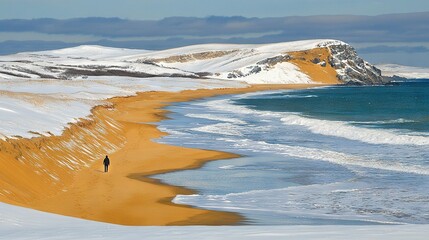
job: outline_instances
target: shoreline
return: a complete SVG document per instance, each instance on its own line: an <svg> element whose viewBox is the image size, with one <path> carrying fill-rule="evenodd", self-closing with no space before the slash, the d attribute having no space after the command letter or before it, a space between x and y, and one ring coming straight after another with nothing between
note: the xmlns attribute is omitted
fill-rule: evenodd
<svg viewBox="0 0 429 240"><path fill-rule="evenodd" d="M187 90L179 92L145 92L129 97L116 97L108 100L109 105L94 107L92 113L95 122L108 120L115 123L110 127L116 129L114 139L119 147L109 155L112 161L111 170L107 175L101 171L103 155L97 156L97 160L89 163L89 167L76 171L64 185L53 190L48 194L42 191L35 195L46 194L26 201L16 199L11 203L47 212L86 219L123 225L232 225L241 224L245 219L238 214L201 209L190 206L174 204L170 201L178 194L194 194L194 191L181 187L164 184L149 176L168 172L199 168L209 161L239 157L235 154L209 150L185 148L153 142L152 140L167 135L157 129L157 122L165 119L168 112L164 108L173 103L217 96L262 91L296 89L325 86L321 84L294 84L292 85L253 85L247 88L232 88L205 90ZM85 129L85 124L76 124ZM117 134L123 134L119 139Z"/></svg>

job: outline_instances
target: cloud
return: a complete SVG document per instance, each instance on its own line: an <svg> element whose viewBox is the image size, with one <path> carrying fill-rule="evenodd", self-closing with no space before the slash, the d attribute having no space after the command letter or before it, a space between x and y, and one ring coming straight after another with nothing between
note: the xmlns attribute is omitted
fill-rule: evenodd
<svg viewBox="0 0 429 240"><path fill-rule="evenodd" d="M349 42L416 42L429 41L429 12L421 13L395 14L372 16L353 16L349 15L266 18L224 17L211 16L206 18L184 17L171 17L156 21L148 20L131 20L116 18L79 18L62 20L54 19L44 19L22 20L18 19L0 20L0 32L33 32L49 34L84 35L97 36L101 38L154 37L173 37L180 36L213 37L221 35L232 35L254 33L279 32L279 34L260 37L259 41L279 41L314 38L332 38L339 39Z"/></svg>
<svg viewBox="0 0 429 240"><path fill-rule="evenodd" d="M158 50L195 44L212 43L244 43L253 44L289 41L306 39L327 38L337 39L363 47L357 48L359 54L375 63L382 62L401 61L410 65L429 66L429 45L424 43L429 43L429 11L420 13L396 14L373 16L359 16L347 15L286 17L266 18L224 17L215 16L203 18L189 17L172 17L159 20L134 20L115 18L99 18L51 19L47 18L28 20L18 19L0 20L0 32L2 36L0 46L0 54L9 54L26 51L48 50L76 46L84 44L94 44L106 46Z"/></svg>
<svg viewBox="0 0 429 240"><path fill-rule="evenodd" d="M411 47L407 46L396 46L376 45L378 46L373 46L364 48L360 48L359 47L358 52L362 54L384 53L394 53L398 52L407 53L425 53L429 52L429 48L422 46L415 46Z"/></svg>

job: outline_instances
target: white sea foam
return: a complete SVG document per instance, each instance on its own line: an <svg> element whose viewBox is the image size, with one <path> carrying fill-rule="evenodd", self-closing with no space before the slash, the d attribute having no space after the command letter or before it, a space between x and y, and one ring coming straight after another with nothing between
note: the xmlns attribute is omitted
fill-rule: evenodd
<svg viewBox="0 0 429 240"><path fill-rule="evenodd" d="M389 124L406 123L411 123L416 122L415 120L400 118L398 119L387 120L379 121L352 121L348 123L361 124Z"/></svg>
<svg viewBox="0 0 429 240"><path fill-rule="evenodd" d="M351 220L384 223L427 223L426 215L421 213L429 209L425 190L408 189L410 184L429 177L429 166L424 162L426 151L417 156L414 151L420 151L426 138L383 129L373 129L353 125L349 122L334 122L308 118L295 113L260 111L241 105L234 105L230 99L219 99L202 102L192 103L191 111L199 114L204 112L198 117L222 122L218 124L211 124L204 129L211 134L201 134L203 140L220 142L217 149L240 153L250 158L209 166L204 170L203 175L212 171L214 175L230 175L232 181L225 180L225 183L231 182L231 188L217 191L217 187L207 187L208 191L202 190L202 194L177 197L173 202L207 208L237 211L251 220L262 223L268 219L269 223L282 224L288 221L301 224L302 219L313 221L317 224L326 220L343 221ZM387 133L395 142L383 141L393 145L401 144L411 144L417 146L378 146L385 135L376 137L377 145L363 144L357 141L368 143L371 139L362 138L354 141L345 141L349 136L343 134L339 136L312 131L311 126L322 127L319 123L334 124L339 132L346 130L357 132L367 131L375 135ZM241 188L234 184L235 176L260 177L267 181L261 186ZM404 118L373 122L370 124L404 123L412 121ZM218 113L221 117L230 116L234 119L244 119L245 124L217 119ZM289 127L283 124L287 117L293 120L314 121L307 125L291 121ZM278 176L287 181L286 185L276 184L270 185L269 181ZM250 123L258 127L267 126L277 131L257 132ZM280 171L272 175L267 169L279 167ZM313 184L321 184L283 188L278 188L298 184ZM406 136L411 143L401 140L400 136ZM268 158L266 162L259 161L262 156ZM340 138L325 137L321 135L341 137ZM247 191L256 188L265 190ZM369 148L367 152L358 150ZM320 144L325 138L329 141ZM329 169L327 172L320 169ZM208 195L214 192L219 194ZM335 174L326 173L330 171Z"/></svg>
<svg viewBox="0 0 429 240"><path fill-rule="evenodd" d="M174 135L187 135L187 133L181 131L175 130L168 128L160 126L158 126L158 128L160 131L168 133Z"/></svg>
<svg viewBox="0 0 429 240"><path fill-rule="evenodd" d="M420 146L429 145L429 137L423 135L418 133L410 133L406 134L384 129L373 129L362 127L353 126L347 122L323 120L300 116L300 115L293 113L284 113L265 111L254 110L241 106L232 104L230 100L225 99L223 100L218 100L202 103L201 104L214 110L231 112L243 114L257 115L263 117L272 117L281 119L282 122L287 125L295 125L305 127L314 133L323 135L332 136L373 144L404 145L415 145ZM403 119L385 121L384 123L406 122L409 120Z"/></svg>
<svg viewBox="0 0 429 240"><path fill-rule="evenodd" d="M232 143L232 145L238 148L245 149L256 152L268 152L286 155L292 157L302 158L328 162L345 166L354 166L377 169L390 171L403 172L422 175L429 175L429 168L416 165L411 166L396 162L382 160L382 159L367 158L359 156L328 150L297 146L291 146L283 144L272 144L261 141L255 141L248 139L235 139L223 138L218 140L226 141Z"/></svg>
<svg viewBox="0 0 429 240"><path fill-rule="evenodd" d="M319 96L316 95L285 95L281 97L292 98L314 98Z"/></svg>
<svg viewBox="0 0 429 240"><path fill-rule="evenodd" d="M233 165L226 165L224 166L220 166L219 169L232 169L236 167Z"/></svg>
<svg viewBox="0 0 429 240"><path fill-rule="evenodd" d="M390 130L372 129L353 126L345 122L324 120L309 118L293 114L289 114L281 119L284 124L291 125L297 125L304 126L314 133L331 136L340 137L372 144L408 145L429 145L429 138L424 136L398 133Z"/></svg>
<svg viewBox="0 0 429 240"><path fill-rule="evenodd" d="M410 159L415 156L412 151L423 149L418 146L383 146L382 150L378 151L379 145L369 145L354 141L344 141L347 136L336 136L341 138L324 137L313 132L308 126L291 122L292 127L284 125L284 118L289 117L312 121L312 126L324 121L305 117L294 113L275 112L254 110L241 105L233 105L229 99L192 103L192 108L184 108L185 113L191 109L192 115L187 115L221 122L191 130L202 130L210 134L201 134L202 138L212 142L216 138L217 149L240 153L249 156L249 160L238 160L234 162L224 163L205 169L203 174L213 171L215 175L231 175L232 181L225 180L226 183L231 182L231 190L225 189L217 192L217 188L207 187L208 191L202 190L203 194L187 196L177 196L173 202L192 205L199 207L233 211L239 212L251 220L262 223L266 218L271 223L285 224L285 221L297 222L314 220L317 224L326 220L343 221L351 220L384 223L427 223L426 215L420 213L429 210L426 205L429 201L422 190L408 189L408 182L413 183L414 179L426 179L429 174L429 168L424 161L414 161L414 159L420 160L420 156ZM266 181L263 186L254 186L265 190L247 191L253 187L245 188L236 187L233 178L244 175L245 177L262 176ZM374 129L355 126L347 122L333 122L340 131L352 129L350 131L372 130L375 134L390 133L396 141L403 133L380 129ZM266 183L272 179L267 170L281 165L280 170L285 172L286 185L276 184L271 185ZM411 122L406 119L392 119L374 124ZM270 159L259 164L260 156L272 156L276 164L271 165ZM245 124L234 121L222 121L224 116L232 116L232 119L244 119ZM293 184L311 184L316 182L322 184L282 188L278 187L289 186L289 181ZM267 126L278 131L258 132L257 127ZM302 163L304 167L298 171L286 170L290 166L294 169ZM325 168L336 173L332 174L318 171ZM393 183L388 179L393 177L400 180ZM324 138L330 140L325 144L319 144ZM357 151L363 147L368 148L368 152ZM412 141L417 136L407 135ZM425 157L426 152L422 152L421 157ZM281 177L284 172L276 172ZM274 133L273 136L261 135ZM395 149L392 154L389 148ZM298 138L304 141L294 141ZM357 141L368 142L364 139ZM232 192L225 195L225 191ZM213 192L220 193L208 195ZM249 124L255 124L256 128ZM402 149L408 149L403 153Z"/></svg>
<svg viewBox="0 0 429 240"><path fill-rule="evenodd" d="M231 124L215 124L193 129L211 133L226 135L218 140L231 142L233 146L255 152L269 152L283 154L289 156L329 162L346 166L354 166L423 175L429 175L429 168L421 166L415 163L409 165L395 161L389 161L378 158L374 156L360 156L322 149L297 146L292 146L284 144L273 144L262 141L255 141L248 139L229 138L225 136L243 136L246 126L239 126ZM225 111L248 115L256 115L262 118L266 117L271 118L280 119L285 125L296 125L303 126L314 133L323 135L339 137L371 144L410 145L415 145L420 146L429 145L429 136L410 135L382 129L373 129L355 126L351 125L346 122L315 119L300 116L296 114L253 110L243 106L230 104L232 100L222 99L197 104L202 105L211 109L225 112ZM394 122L403 122L408 121L405 119L398 119Z"/></svg>
<svg viewBox="0 0 429 240"><path fill-rule="evenodd" d="M264 95L263 98L264 99L277 99L294 98L315 98L319 96L315 95L282 95L268 96Z"/></svg>
<svg viewBox="0 0 429 240"><path fill-rule="evenodd" d="M361 189L336 189L338 190L333 190L330 192L335 193L346 193L359 191Z"/></svg>
<svg viewBox="0 0 429 240"><path fill-rule="evenodd" d="M276 99L295 98L316 98L319 96L317 95L309 94L301 95L294 93L296 94L287 95L285 91L284 90L282 91L267 91L254 93L246 94L242 94L241 96L242 98L257 99ZM299 90L294 90L297 91Z"/></svg>
<svg viewBox="0 0 429 240"><path fill-rule="evenodd" d="M277 113L271 112L259 111L250 109L243 106L235 105L231 103L231 100L227 99L223 99L219 100L216 100L205 102L195 104L198 105L210 108L210 109L219 111L223 112L227 111L228 112L244 114L266 115L269 116L282 116Z"/></svg>
<svg viewBox="0 0 429 240"><path fill-rule="evenodd" d="M242 136L242 132L240 130L240 126L235 125L230 123L218 123L216 124L208 125L200 127L193 128L190 130L196 131L217 134L235 136Z"/></svg>
<svg viewBox="0 0 429 240"><path fill-rule="evenodd" d="M424 217L420 218L415 216L419 211L426 211L427 207L424 204L429 200L420 198L410 192L398 190L368 187L359 184L346 182L344 183L318 184L275 189L255 190L243 192L214 195L192 194L194 195L179 195L172 201L175 203L192 205L210 209L237 210L241 212L245 212L251 215L260 212L267 212L272 214L278 218L285 220L293 216L298 217L351 220L358 220L370 222L389 223L425 222ZM417 208L410 207L407 205L413 205L417 202L423 204ZM410 201L405 201L409 198L413 199ZM368 198L369 194L372 198Z"/></svg>
<svg viewBox="0 0 429 240"><path fill-rule="evenodd" d="M413 217L417 210L408 206L416 203L403 200L410 194L414 196L411 192L404 192L392 189L370 188L359 186L356 189L355 183L335 183L324 185L318 184L275 189L258 190L220 195L203 195L199 194L189 195L179 195L172 201L179 204L187 204L206 208L228 210L234 210L249 213L266 212L272 214L281 221L285 221L286 217L278 217L285 216L303 218L357 220L387 224L414 222L425 222L424 218ZM369 195L373 197L368 198Z"/></svg>

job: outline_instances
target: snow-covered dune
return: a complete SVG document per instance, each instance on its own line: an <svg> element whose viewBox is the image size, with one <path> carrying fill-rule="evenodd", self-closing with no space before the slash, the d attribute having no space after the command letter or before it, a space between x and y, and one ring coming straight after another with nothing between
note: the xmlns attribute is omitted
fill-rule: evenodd
<svg viewBox="0 0 429 240"><path fill-rule="evenodd" d="M41 135L59 135L67 124L77 122L80 118L84 118L90 114L91 108L97 105L103 104L103 100L109 98L116 96L129 96L141 91L179 91L187 89L237 87L245 87L246 84L239 82L189 78L180 78L174 79L163 77L145 78L102 76L93 76L91 80L83 79L68 80L54 79L29 79L25 78L15 79L0 79L0 139L13 136L30 137Z"/></svg>

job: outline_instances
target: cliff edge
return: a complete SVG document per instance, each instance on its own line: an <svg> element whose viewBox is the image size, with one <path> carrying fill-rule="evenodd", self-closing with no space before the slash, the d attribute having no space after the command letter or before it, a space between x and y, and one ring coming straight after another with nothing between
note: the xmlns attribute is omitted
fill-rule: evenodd
<svg viewBox="0 0 429 240"><path fill-rule="evenodd" d="M69 80L97 80L109 77L128 77L142 79L158 77L230 80L241 81L252 84L324 83L362 84L382 84L381 71L358 56L354 48L348 44L337 40L326 40L322 39L258 45L215 44L197 45L159 51L136 50L130 49L110 48L99 46L85 46L49 51L23 53L5 56L0 56L0 78L7 79L46 79Z"/></svg>

